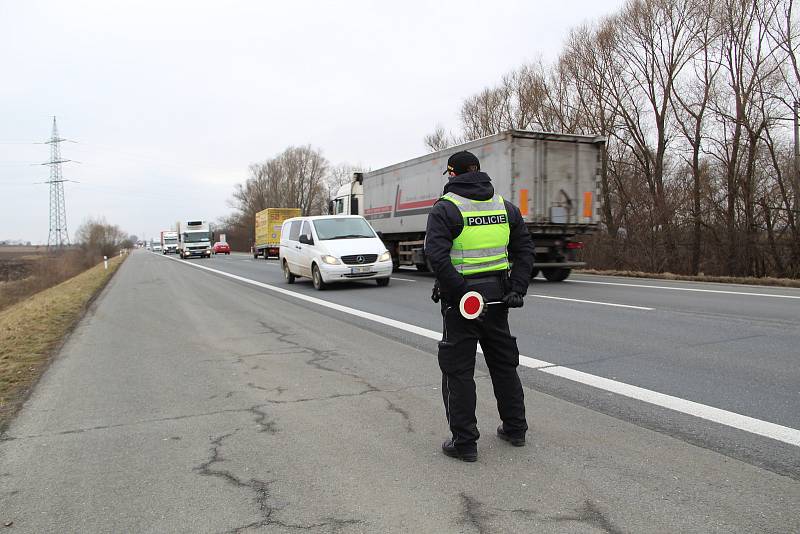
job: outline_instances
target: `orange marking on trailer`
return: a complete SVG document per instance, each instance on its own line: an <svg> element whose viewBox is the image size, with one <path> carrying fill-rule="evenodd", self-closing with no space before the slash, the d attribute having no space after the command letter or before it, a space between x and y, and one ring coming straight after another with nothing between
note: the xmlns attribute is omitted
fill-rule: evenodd
<svg viewBox="0 0 800 534"><path fill-rule="evenodd" d="M523 217L528 215L528 189L520 189L520 196L519 205L520 211Z"/></svg>
<svg viewBox="0 0 800 534"><path fill-rule="evenodd" d="M593 205L592 207L593 200L593 193L589 191L584 192L583 212L583 216L587 218L591 218L593 214Z"/></svg>

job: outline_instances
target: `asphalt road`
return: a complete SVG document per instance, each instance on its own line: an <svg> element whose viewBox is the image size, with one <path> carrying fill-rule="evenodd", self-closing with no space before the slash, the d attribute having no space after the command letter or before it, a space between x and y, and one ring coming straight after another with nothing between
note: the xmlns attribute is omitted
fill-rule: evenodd
<svg viewBox="0 0 800 534"><path fill-rule="evenodd" d="M80 324L0 444L0 522L16 532L578 532L790 532L800 531L800 447L546 372L553 369L574 370L785 427L800 429L799 298L796 290L585 277L563 284L532 283L526 307L513 313L513 329L524 355L554 364L543 369L522 369L531 430L527 448L512 448L492 435L498 419L484 367L478 369L479 462L470 465L444 457L438 447L446 435L434 342L422 330L439 330L438 310L428 299L431 277L411 271L399 273L388 288L358 282L318 293L305 281L285 286L274 263L238 255L182 263L140 251L130 257ZM320 298L385 318L381 322L295 296ZM239 279L197 268L189 263L233 274Z"/></svg>
<svg viewBox="0 0 800 534"><path fill-rule="evenodd" d="M512 312L510 321L522 354L539 360L730 412L800 430L800 290L794 289L577 275L561 285L537 279L530 286L526 307ZM800 454L798 447L702 419L616 395L544 373L522 369L523 378L531 387L781 473L800 478ZM356 282L334 286L320 293L304 278L292 286L285 284L277 261L236 254L193 263L440 332L440 310L429 299L433 276L413 269L398 272L388 288L376 288L373 282ZM434 347L429 341L333 311L331 315L429 351Z"/></svg>

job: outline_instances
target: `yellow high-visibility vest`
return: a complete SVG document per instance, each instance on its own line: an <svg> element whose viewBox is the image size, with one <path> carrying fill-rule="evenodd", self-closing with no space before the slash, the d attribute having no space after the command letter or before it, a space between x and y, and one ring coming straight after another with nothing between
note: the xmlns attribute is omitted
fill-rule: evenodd
<svg viewBox="0 0 800 534"><path fill-rule="evenodd" d="M510 226L508 220L508 214L502 196L494 195L491 199L483 201L469 199L453 193L448 193L440 198L453 203L459 210L463 218L464 226L459 236L454 239L450 255L452 263L458 272L464 275L469 275L487 272L509 270L507 247L510 237Z"/></svg>

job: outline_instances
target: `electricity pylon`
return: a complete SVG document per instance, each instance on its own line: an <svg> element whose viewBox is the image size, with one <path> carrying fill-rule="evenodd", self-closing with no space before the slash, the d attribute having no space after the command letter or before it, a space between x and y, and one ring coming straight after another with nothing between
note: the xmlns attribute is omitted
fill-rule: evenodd
<svg viewBox="0 0 800 534"><path fill-rule="evenodd" d="M50 161L42 164L50 167L50 176L48 181L50 193L50 205L49 224L48 247L62 247L70 244L67 228L65 200L63 183L68 180L63 179L61 164L72 160L61 159L60 143L67 140L59 137L55 116L53 116L52 137L44 143L50 145Z"/></svg>

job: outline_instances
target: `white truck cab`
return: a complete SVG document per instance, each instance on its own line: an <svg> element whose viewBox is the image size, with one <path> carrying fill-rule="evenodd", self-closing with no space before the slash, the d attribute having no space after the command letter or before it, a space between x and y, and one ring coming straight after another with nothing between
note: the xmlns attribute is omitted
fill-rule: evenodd
<svg viewBox="0 0 800 534"><path fill-rule="evenodd" d="M177 253L178 241L178 231L161 231L161 248L163 254L173 253Z"/></svg>
<svg viewBox="0 0 800 534"><path fill-rule="evenodd" d="M363 215L362 210L364 196L362 183L358 177L352 182L342 185L338 190L330 205L330 213L336 215Z"/></svg>
<svg viewBox="0 0 800 534"><path fill-rule="evenodd" d="M210 258L212 253L211 232L209 222L200 220L192 220L184 222L182 221L178 223L178 253L181 258L185 259L193 256Z"/></svg>

